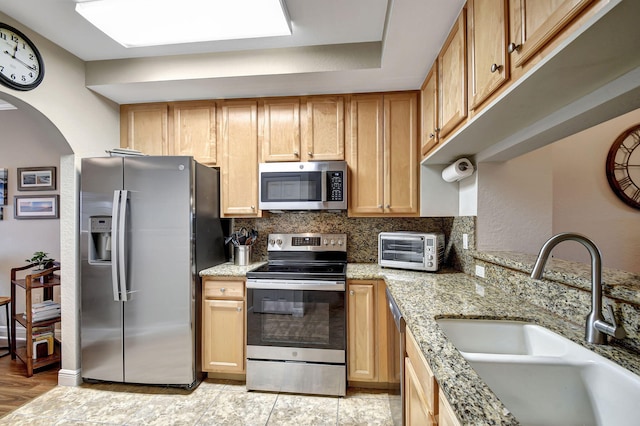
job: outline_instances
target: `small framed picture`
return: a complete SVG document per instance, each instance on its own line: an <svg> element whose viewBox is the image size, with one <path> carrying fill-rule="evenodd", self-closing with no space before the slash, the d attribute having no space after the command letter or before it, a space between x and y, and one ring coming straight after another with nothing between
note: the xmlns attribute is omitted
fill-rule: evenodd
<svg viewBox="0 0 640 426"><path fill-rule="evenodd" d="M7 187L7 176L8 170L5 168L0 168L0 205L6 205L7 203L7 196L8 192Z"/></svg>
<svg viewBox="0 0 640 426"><path fill-rule="evenodd" d="M37 167L19 168L17 169L18 191L31 191L54 190L56 189L56 167L52 166L53 167Z"/></svg>
<svg viewBox="0 0 640 426"><path fill-rule="evenodd" d="M59 195L41 195L39 196L14 196L15 204L15 210L14 217L17 219L54 219L59 217Z"/></svg>

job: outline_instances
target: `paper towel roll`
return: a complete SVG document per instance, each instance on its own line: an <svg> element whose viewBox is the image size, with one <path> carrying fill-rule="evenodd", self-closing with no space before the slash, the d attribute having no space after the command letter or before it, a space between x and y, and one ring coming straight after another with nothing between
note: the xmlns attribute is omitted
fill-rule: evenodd
<svg viewBox="0 0 640 426"><path fill-rule="evenodd" d="M442 178L447 182L452 182L461 180L472 175L474 170L472 163L466 158L461 158L456 161L452 164L445 168L442 172Z"/></svg>

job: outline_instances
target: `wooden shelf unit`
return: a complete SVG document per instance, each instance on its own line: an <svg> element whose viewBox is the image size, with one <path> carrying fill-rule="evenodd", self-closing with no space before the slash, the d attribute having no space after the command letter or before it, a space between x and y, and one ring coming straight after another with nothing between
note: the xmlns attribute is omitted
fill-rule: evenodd
<svg viewBox="0 0 640 426"><path fill-rule="evenodd" d="M18 359L25 363L27 370L27 377L31 377L35 370L61 361L61 346L59 341L54 338L54 349L52 355L37 358L33 359L33 328L50 326L62 321L60 316L39 321L33 321L32 307L33 303L33 290L43 289L43 300L53 300L53 289L61 284L60 277L53 272L60 270L59 264L47 269L28 274L22 279L17 279L17 273L35 267L36 263L25 266L11 269L11 296L12 300L11 309L11 332L14 337L11 343L11 359ZM25 313L16 313L17 288L23 288L25 301ZM26 336L25 341L18 346L16 337L16 324L20 324L25 330ZM44 277L44 283L39 279Z"/></svg>

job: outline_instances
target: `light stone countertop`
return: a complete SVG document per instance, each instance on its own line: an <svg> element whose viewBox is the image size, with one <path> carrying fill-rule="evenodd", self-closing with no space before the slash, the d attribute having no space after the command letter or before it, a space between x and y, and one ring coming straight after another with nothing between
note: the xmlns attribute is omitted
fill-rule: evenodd
<svg viewBox="0 0 640 426"><path fill-rule="evenodd" d="M380 267L376 264L347 264L347 279L384 279L386 284L404 316L408 328L414 336L431 367L438 382L461 422L466 425L514 425L519 423L503 404L479 377L454 346L450 343L437 324L436 320L443 317L455 317L523 320L539 324L623 366L636 374L640 374L640 355L615 346L589 344L585 342L583 325L573 324L538 307L506 293L491 284L457 271L445 270L438 273L413 272Z"/></svg>
<svg viewBox="0 0 640 426"><path fill-rule="evenodd" d="M623 366L636 374L640 374L640 355L615 346L605 345L592 345L585 342L583 325L573 324L538 307L506 293L491 284L454 270L443 270L437 273L430 273L382 268L375 264L351 264L347 265L347 279L383 279L403 314L408 328L416 339L440 386L461 422L466 425L518 425L518 421L479 377L440 329L436 320L443 317L454 317L525 320L541 325ZM241 276L265 263L261 262L242 267L227 263L202 271L200 276Z"/></svg>
<svg viewBox="0 0 640 426"><path fill-rule="evenodd" d="M231 262L228 262L200 271L200 277L212 277L216 276L221 277L242 277L246 275L246 273L259 267L263 265L268 262L254 262L246 266L238 266Z"/></svg>

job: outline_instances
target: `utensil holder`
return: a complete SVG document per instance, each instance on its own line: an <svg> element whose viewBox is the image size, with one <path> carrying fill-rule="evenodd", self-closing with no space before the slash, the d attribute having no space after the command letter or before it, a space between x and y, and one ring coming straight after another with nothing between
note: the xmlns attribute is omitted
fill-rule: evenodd
<svg viewBox="0 0 640 426"><path fill-rule="evenodd" d="M242 245L234 247L234 264L238 266L245 266L251 263L251 245Z"/></svg>

